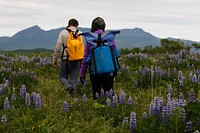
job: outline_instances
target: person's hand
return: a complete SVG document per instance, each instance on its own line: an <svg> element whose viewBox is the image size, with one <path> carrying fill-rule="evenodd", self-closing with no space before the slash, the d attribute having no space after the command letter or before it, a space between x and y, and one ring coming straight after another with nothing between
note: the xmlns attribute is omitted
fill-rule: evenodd
<svg viewBox="0 0 200 133"><path fill-rule="evenodd" d="M85 77L80 77L80 82L83 84L85 84Z"/></svg>
<svg viewBox="0 0 200 133"><path fill-rule="evenodd" d="M53 59L52 62L53 67L56 68L58 66L57 59Z"/></svg>

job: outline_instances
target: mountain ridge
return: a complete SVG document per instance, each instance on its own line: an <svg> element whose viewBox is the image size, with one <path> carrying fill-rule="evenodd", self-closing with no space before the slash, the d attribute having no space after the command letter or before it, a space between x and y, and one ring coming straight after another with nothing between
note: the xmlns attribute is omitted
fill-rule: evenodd
<svg viewBox="0 0 200 133"><path fill-rule="evenodd" d="M56 29L46 30L44 30L37 25L33 26L25 29L18 32L12 36L11 37L3 36L5 37L0 37L0 50L11 50L9 51L20 49L24 49L26 50L31 49L41 48L50 49L54 49L58 36L60 32L61 31L65 29L65 27L61 27ZM120 34L116 36L116 42L117 46L119 49L124 48L131 48L138 47L142 48L147 45L150 45L154 47L160 45L160 38L157 37L148 32L145 31L141 28L135 27L137 28L127 29L118 29L120 30ZM88 32L91 30L88 28L79 27L78 29L82 32Z"/></svg>

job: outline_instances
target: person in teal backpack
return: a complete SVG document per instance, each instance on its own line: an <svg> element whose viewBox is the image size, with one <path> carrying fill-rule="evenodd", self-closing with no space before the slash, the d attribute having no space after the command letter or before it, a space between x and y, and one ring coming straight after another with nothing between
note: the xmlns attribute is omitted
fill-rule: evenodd
<svg viewBox="0 0 200 133"><path fill-rule="evenodd" d="M110 48L112 52L114 57L119 57L115 53L116 50L117 52L117 48L114 40L115 36L118 32L110 32L107 34L105 30L106 25L104 19L100 17L96 17L92 22L91 28L91 32L90 33L82 34L85 38L86 42L85 46L84 57L81 65L80 74L80 80L83 85L85 82L85 76L88 68L89 66L89 74L93 92L93 100L95 100L99 97L102 96L102 88L104 93L109 92L107 93L113 92L111 93L112 97L114 95L114 91L113 87L114 83L114 77L116 76L117 72L119 69L119 64L114 64L113 70L114 71L110 70L107 71L107 66L102 65L107 63L102 63L99 61L94 62L96 61L94 60L103 57L106 61L107 59L105 55L106 54L108 53L104 51L104 48L109 51ZM95 55L98 56L94 59L95 52L99 54L100 55ZM116 58L114 58L114 61L118 63ZM105 73L102 68L106 68ZM103 49L101 50L97 50L97 48ZM99 71L103 70L103 72L99 72ZM95 38L97 39L95 41L94 37Z"/></svg>

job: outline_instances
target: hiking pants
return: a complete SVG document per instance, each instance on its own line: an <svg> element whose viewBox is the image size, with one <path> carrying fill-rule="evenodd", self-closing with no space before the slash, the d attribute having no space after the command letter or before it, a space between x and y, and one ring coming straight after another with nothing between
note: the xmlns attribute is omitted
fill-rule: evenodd
<svg viewBox="0 0 200 133"><path fill-rule="evenodd" d="M64 86L67 91L71 86L74 90L75 91L76 89L78 75L80 68L80 63L79 59L78 61L67 61L66 59L62 59L61 62L60 66L59 79L60 81Z"/></svg>
<svg viewBox="0 0 200 133"><path fill-rule="evenodd" d="M101 95L101 91L102 87L104 89L104 93L106 93L107 90L108 92L112 89L113 89L114 80L114 76L112 76L108 75L99 77L100 76L95 76L91 74L90 75L90 80L92 85L93 93L93 97L94 101L96 98L96 91L99 95L100 97Z"/></svg>

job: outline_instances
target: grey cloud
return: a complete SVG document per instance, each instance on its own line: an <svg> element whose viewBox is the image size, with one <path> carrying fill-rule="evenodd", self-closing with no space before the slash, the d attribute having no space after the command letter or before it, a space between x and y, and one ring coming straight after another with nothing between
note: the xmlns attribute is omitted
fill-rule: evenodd
<svg viewBox="0 0 200 133"><path fill-rule="evenodd" d="M135 26L146 29L149 33L150 32L154 33L159 36L165 36L167 37L171 35L177 36L182 35L183 38L187 37L193 39L198 40L197 32L200 35L200 24L198 23L200 20L200 12L197 11L200 9L200 1L196 0L125 0L121 1L111 0L103 0L99 1L89 0L77 0L75 1L69 0L18 0L0 0L0 9L1 7L0 18L1 16L0 25L1 27L0 36L5 35L11 35L17 32L23 28L27 28L31 26L36 24L45 29L49 29L61 27L66 25L68 19L74 17L78 19L81 27L90 27L92 19L97 16L100 16L104 18L107 24L107 28L111 29L116 28L134 28ZM196 33L192 36L191 33ZM180 34L180 30L182 33ZM191 31L187 32L184 31Z"/></svg>

